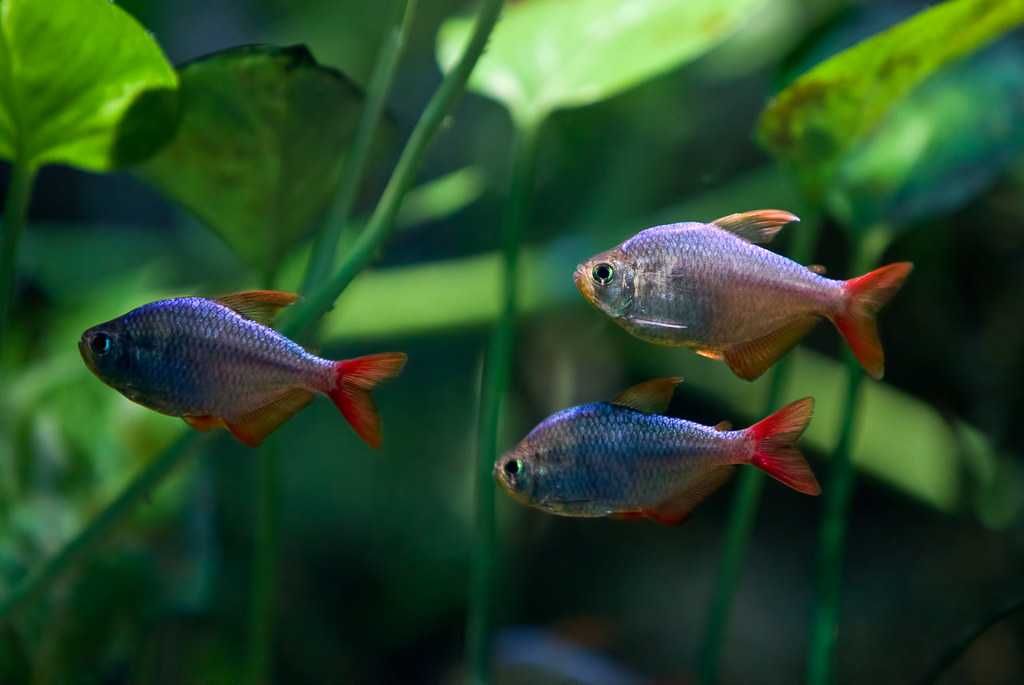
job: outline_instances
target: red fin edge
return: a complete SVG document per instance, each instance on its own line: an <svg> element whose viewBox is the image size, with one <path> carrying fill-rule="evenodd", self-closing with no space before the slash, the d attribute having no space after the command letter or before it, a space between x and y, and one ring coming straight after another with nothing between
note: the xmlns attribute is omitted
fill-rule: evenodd
<svg viewBox="0 0 1024 685"><path fill-rule="evenodd" d="M898 262L881 267L862 276L846 281L847 306L844 311L834 317L834 323L867 373L876 380L884 376L884 352L877 332L876 314L899 290L913 269L912 262Z"/></svg>
<svg viewBox="0 0 1024 685"><path fill-rule="evenodd" d="M814 403L813 397L806 397L788 405L747 429L748 434L755 443L751 463L782 483L799 492L810 495L818 495L822 491L815 476L796 444L812 418Z"/></svg>
<svg viewBox="0 0 1024 685"><path fill-rule="evenodd" d="M407 357L404 353L382 353L336 362L336 387L329 393L330 397L358 435L371 447L376 448L380 446L381 440L380 418L370 392L380 382L393 378L399 374L406 363Z"/></svg>

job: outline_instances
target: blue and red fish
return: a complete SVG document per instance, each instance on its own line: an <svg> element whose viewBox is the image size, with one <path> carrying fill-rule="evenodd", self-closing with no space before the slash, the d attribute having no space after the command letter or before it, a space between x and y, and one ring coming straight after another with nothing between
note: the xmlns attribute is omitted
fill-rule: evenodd
<svg viewBox="0 0 1024 685"><path fill-rule="evenodd" d="M664 524L679 524L707 496L724 484L738 465L753 465L798 492L818 496L821 488L796 444L812 417L813 399L809 397L794 402L744 430L732 430L725 422L713 427L663 415L679 378L656 379L630 388L612 402L597 402L563 410L545 419L518 444L495 462L494 476L513 498L527 505L556 515L586 517L648 518Z"/></svg>
<svg viewBox="0 0 1024 685"><path fill-rule="evenodd" d="M817 268L804 266L757 245L769 242L783 226L799 218L782 210L759 210L722 217L710 223L689 222L652 227L577 266L573 280L584 297L634 336L657 344L689 347L704 356L724 360L735 374L749 381L757 378L823 319L832 320L866 371L878 380L884 374L884 356L876 325L876 313L895 295L913 268L909 262L893 263L847 281L825 278Z"/></svg>
<svg viewBox="0 0 1024 685"><path fill-rule="evenodd" d="M262 290L242 292L215 299L188 297L162 300L147 304L84 332L78 345L86 366L104 382L135 402L162 413L180 417L200 431L224 425L242 443L253 447L311 401L315 392L329 396L360 437L373 447L378 447L381 439L380 420L370 392L379 382L398 376L407 359L404 353L385 353L338 361L327 360L310 353L269 326L275 314L298 299L293 293Z"/></svg>

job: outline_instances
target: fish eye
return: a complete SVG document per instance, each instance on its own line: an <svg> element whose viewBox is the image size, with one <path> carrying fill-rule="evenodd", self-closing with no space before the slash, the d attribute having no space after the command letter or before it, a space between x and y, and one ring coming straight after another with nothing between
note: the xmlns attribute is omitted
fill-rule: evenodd
<svg viewBox="0 0 1024 685"><path fill-rule="evenodd" d="M593 266L592 275L594 281L601 285L606 285L611 282L614 277L614 268L608 263L603 262Z"/></svg>
<svg viewBox="0 0 1024 685"><path fill-rule="evenodd" d="M103 333L97 333L90 341L90 347L95 354L99 355L103 355L109 352L112 346L111 337Z"/></svg>
<svg viewBox="0 0 1024 685"><path fill-rule="evenodd" d="M519 459L505 461L503 469L508 476L513 477L522 472L523 470L523 462Z"/></svg>

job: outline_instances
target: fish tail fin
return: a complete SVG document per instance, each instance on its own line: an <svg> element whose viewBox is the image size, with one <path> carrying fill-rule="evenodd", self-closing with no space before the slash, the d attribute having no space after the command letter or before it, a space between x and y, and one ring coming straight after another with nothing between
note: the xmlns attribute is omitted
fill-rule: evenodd
<svg viewBox="0 0 1024 685"><path fill-rule="evenodd" d="M790 404L750 427L745 431L755 444L751 464L793 489L809 495L819 495L821 489L812 470L795 443L808 426L813 414L814 401L812 397L806 397Z"/></svg>
<svg viewBox="0 0 1024 685"><path fill-rule="evenodd" d="M370 392L380 382L396 377L405 365L407 358L405 353L381 353L335 362L335 386L328 394L332 400L358 435L369 445L374 448L379 447L381 442L381 427L380 418Z"/></svg>
<svg viewBox="0 0 1024 685"><path fill-rule="evenodd" d="M897 293L914 266L909 262L898 262L881 267L864 275L846 281L844 287L846 302L844 310L833 317L833 321L860 363L872 378L881 379L884 373L884 352L878 335L876 317L879 310Z"/></svg>

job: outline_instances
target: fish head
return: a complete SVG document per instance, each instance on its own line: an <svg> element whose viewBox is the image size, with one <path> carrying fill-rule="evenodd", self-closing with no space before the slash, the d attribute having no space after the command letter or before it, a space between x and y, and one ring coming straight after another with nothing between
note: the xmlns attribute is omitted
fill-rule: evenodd
<svg viewBox="0 0 1024 685"><path fill-rule="evenodd" d="M525 440L513 449L508 451L495 462L494 471L494 476L497 482L515 499L521 503L531 506L535 505L539 482L541 475L536 453L530 449L529 442Z"/></svg>
<svg viewBox="0 0 1024 685"><path fill-rule="evenodd" d="M90 328L83 333L78 344L79 350L85 364L103 382L123 392L131 388L131 350L130 337L126 327L121 319L116 319Z"/></svg>
<svg viewBox="0 0 1024 685"><path fill-rule="evenodd" d="M574 281L577 288L586 300L603 312L614 318L625 317L633 307L635 282L635 269L632 262L622 249L618 247L601 253L578 265L574 274Z"/></svg>
<svg viewBox="0 0 1024 685"><path fill-rule="evenodd" d="M578 471L571 450L566 448L558 437L558 433L565 428L559 426L557 413L540 424L514 448L502 455L495 463L494 477L512 498L523 504L552 513L569 513L580 501L573 489L579 480L573 476Z"/></svg>

